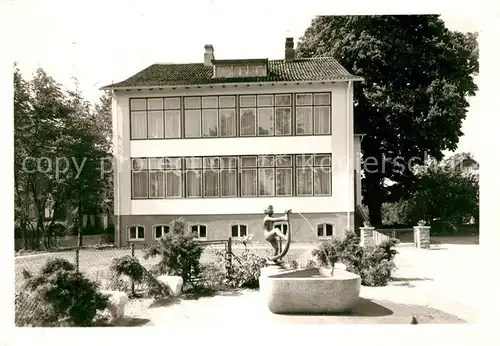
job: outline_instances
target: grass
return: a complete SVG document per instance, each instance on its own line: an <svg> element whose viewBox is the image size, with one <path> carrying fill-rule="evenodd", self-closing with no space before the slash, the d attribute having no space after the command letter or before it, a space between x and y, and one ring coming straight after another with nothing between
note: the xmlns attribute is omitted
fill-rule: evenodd
<svg viewBox="0 0 500 346"><path fill-rule="evenodd" d="M104 274L109 272L109 268L114 258L118 258L127 255L131 255L131 248L116 248L99 250L87 248L80 249L79 256L79 270L87 275L90 279L97 279L103 277ZM71 251L46 253L24 256L19 256L15 258L15 284L16 292L20 291L23 281L22 270L25 269L33 273L41 269L41 268L49 258L63 258L72 263L76 263L76 250L69 250ZM144 267L149 268L158 262L159 258L151 258L145 261L144 256L145 252L140 249L135 249L135 255ZM214 261L215 258L210 248L206 248L201 257L201 263L206 264ZM293 244L286 257L285 261L290 261L294 259L304 251L303 249L294 249ZM254 248L253 250L265 257L270 248ZM244 250L241 248L233 248L234 256L238 256ZM238 260L233 260L236 264Z"/></svg>

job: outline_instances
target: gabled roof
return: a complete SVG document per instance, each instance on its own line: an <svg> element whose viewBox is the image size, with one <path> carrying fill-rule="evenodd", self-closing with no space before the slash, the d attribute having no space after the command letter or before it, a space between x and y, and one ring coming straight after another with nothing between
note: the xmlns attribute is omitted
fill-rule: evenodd
<svg viewBox="0 0 500 346"><path fill-rule="evenodd" d="M182 86L216 84L233 83L252 83L275 82L304 82L325 81L354 80L359 81L363 80L362 78L351 74L333 58L329 57L322 58L308 58L296 59L292 61L278 60L268 60L268 72L267 76L257 77L247 77L213 78L213 66L206 66L202 63L180 64L154 64L125 80L120 82L105 86L101 89L120 89L150 87Z"/></svg>

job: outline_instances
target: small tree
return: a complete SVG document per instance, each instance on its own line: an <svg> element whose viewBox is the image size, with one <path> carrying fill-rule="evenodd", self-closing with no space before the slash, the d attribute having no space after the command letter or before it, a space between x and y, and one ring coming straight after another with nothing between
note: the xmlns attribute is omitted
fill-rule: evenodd
<svg viewBox="0 0 500 346"><path fill-rule="evenodd" d="M178 218L171 223L169 232L165 234L158 244L148 249L145 256L145 259L152 257L160 256L161 258L159 263L155 265L154 270L161 274L165 274L181 276L185 282L191 282L191 277L200 275L200 258L203 251L202 247L196 240L196 235L187 229L186 221L182 218Z"/></svg>
<svg viewBox="0 0 500 346"><path fill-rule="evenodd" d="M85 277L82 273L76 272L74 265L64 259L56 258L47 261L38 274L34 275L24 270L24 275L27 280L24 286L24 289L31 292L34 300L41 302L43 306L38 306L39 318L42 323L56 323L62 318L68 318L71 322L77 326L90 326L97 312L106 309L108 297L98 292L98 284Z"/></svg>

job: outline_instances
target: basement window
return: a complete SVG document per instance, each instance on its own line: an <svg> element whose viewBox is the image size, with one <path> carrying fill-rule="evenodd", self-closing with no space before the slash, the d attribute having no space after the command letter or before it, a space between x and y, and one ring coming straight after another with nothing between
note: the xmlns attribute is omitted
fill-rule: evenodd
<svg viewBox="0 0 500 346"><path fill-rule="evenodd" d="M334 234L334 228L333 224L329 223L323 223L317 225L317 237L332 237Z"/></svg>

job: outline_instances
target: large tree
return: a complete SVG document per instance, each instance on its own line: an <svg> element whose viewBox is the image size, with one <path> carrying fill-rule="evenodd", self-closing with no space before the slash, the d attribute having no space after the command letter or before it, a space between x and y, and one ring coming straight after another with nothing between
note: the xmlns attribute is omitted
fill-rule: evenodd
<svg viewBox="0 0 500 346"><path fill-rule="evenodd" d="M298 44L297 57L333 56L350 72L364 78L364 82L357 84L354 89L354 116L365 136L361 146L364 159L371 157L370 166L362 181L363 203L368 206L371 224L381 225L381 203L398 200L409 193L415 185L415 176L408 166L429 155L441 160L444 150L455 150L462 132L461 127L469 106L467 98L475 94L477 87L472 78L478 71L477 34L449 31L438 15L407 15L403 16L323 16L315 18ZM386 178L394 183L389 186L385 186Z"/></svg>
<svg viewBox="0 0 500 346"><path fill-rule="evenodd" d="M15 180L15 201L16 223L25 241L24 247L39 248L42 240L45 247L51 247L56 234L56 215L65 218L70 210L76 210L73 225L75 233L81 232L83 215L94 215L109 207L104 206L112 198L111 176L102 171L102 163L109 157L111 147L110 100L109 95L103 95L99 103L94 106L84 99L78 87L71 91L66 90L58 83L41 69L37 70L30 82L25 80L16 66L14 72L14 86L15 164L14 172ZM51 210L51 216L46 215L46 209Z"/></svg>

